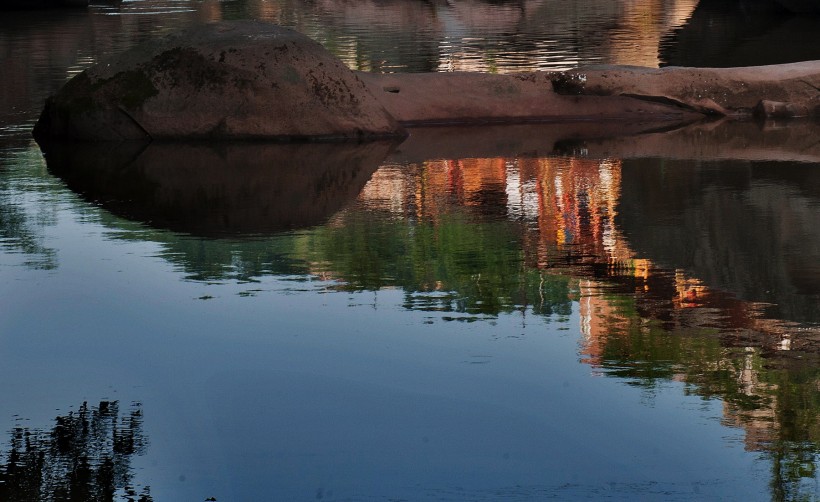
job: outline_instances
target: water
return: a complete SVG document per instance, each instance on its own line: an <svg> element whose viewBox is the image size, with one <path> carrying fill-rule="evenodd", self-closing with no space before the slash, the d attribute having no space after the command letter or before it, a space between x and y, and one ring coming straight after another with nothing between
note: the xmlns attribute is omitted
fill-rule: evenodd
<svg viewBox="0 0 820 502"><path fill-rule="evenodd" d="M662 133L631 123L609 139L593 124L421 129L401 144L337 145L152 145L140 150L77 145L44 158L28 134L45 98L70 77L101 58L177 27L223 18L260 18L293 26L321 41L354 68L390 71L561 69L589 63L672 64L757 64L809 50L801 41L815 34L817 19L764 12L739 24L709 1L440 2L134 1L74 11L4 13L0 20L3 92L0 110L0 379L5 383L0 401L0 499L53 501L66 493L88 500L379 500L710 499L749 500L817 498L820 258L817 124L706 124ZM687 50L703 18L736 43L732 49ZM768 42L773 48L745 61L734 48Z"/></svg>

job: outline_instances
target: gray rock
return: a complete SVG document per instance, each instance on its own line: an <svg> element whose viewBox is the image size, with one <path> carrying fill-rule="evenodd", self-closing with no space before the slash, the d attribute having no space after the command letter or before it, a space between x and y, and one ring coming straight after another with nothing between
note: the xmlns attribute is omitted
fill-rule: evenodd
<svg viewBox="0 0 820 502"><path fill-rule="evenodd" d="M240 21L209 24L140 45L108 61L99 63L73 78L54 96L48 99L34 132L38 140L56 138L83 140L186 139L356 139L404 135L403 129L383 108L354 73L316 42L292 30L263 22Z"/></svg>

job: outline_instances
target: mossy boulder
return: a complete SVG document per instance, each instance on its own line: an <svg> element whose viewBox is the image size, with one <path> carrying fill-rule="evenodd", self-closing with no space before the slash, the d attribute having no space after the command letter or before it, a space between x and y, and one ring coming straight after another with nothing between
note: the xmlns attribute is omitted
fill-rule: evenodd
<svg viewBox="0 0 820 502"><path fill-rule="evenodd" d="M74 77L54 96L48 99L34 132L37 139L60 138L83 140L184 139L357 139L400 135L404 132L353 72L316 42L290 29L258 21L235 21L204 25L140 45L110 60L99 63Z"/></svg>

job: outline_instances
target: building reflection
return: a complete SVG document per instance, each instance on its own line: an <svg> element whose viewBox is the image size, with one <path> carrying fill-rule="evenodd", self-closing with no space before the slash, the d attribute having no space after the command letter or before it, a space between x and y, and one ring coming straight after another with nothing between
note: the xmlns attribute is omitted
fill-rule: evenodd
<svg viewBox="0 0 820 502"><path fill-rule="evenodd" d="M646 386L659 378L683 382L699 395L723 399L725 424L745 429L748 450L795 457L795 444L816 445L817 436L794 437L788 416L815 405L818 374L809 370L807 385L795 385L790 361L795 358L813 358L810 342L818 336L817 328L770 316L768 304L742 299L735 292L712 287L686 269L664 267L633 249L616 220L622 203L624 161L608 158L522 156L444 160L386 165L376 172L360 194L357 207L337 215L337 224L343 225L346 217L359 210L384 212L412 224L443 225L449 214L466 212L473 221L504 221L518 229L525 268L543 272L569 274L576 281L581 333L580 359L597 373L619 376ZM814 394L809 403L795 403L792 392L807 392ZM796 483L804 476L788 477L784 471L775 484ZM800 415L814 424L815 412ZM789 368L771 369L774 360ZM820 430L816 425L807 424L805 430ZM801 355L787 355L794 349Z"/></svg>
<svg viewBox="0 0 820 502"><path fill-rule="evenodd" d="M603 61L644 66L659 66L658 47L663 38L684 24L696 7L698 0L664 0L611 2L606 0L562 1L548 0L431 2L394 0L358 0L345 2L317 1L307 5L289 0L250 0L235 2L219 2L207 0L197 7L199 19L210 21L241 18L254 18L293 27L320 41L353 68L368 71L466 71L499 72L567 69L583 64ZM397 43L415 46L416 59L410 60L394 47Z"/></svg>
<svg viewBox="0 0 820 502"><path fill-rule="evenodd" d="M698 0L666 0L611 2L607 1L561 2L550 0L533 0L520 2L460 2L438 8L434 13L441 22L441 40L438 71L497 71L502 72L564 69L605 60L613 63L655 67L659 64L658 45L666 34L683 25L696 7ZM538 39L533 38L526 51L509 49L518 42L514 37L504 37L504 33L516 33L521 38L540 31L545 31Z"/></svg>
<svg viewBox="0 0 820 502"><path fill-rule="evenodd" d="M631 246L616 221L621 200L623 162L616 159L597 159L578 157L521 157L500 157L432 160L419 163L385 165L375 173L359 195L359 204L368 210L391 213L397 217L436 223L452 212L466 212L479 221L502 220L519 226L525 266L541 270L568 268L576 277L591 281L589 288L595 289L597 281L603 280L618 292L637 296L641 316L662 321L668 325L695 328L711 326L718 322L722 331L758 331L768 350L789 350L794 323L767 317L765 303L739 299L734 291L715 289L685 269L672 269L655 265L651 256L639 255Z"/></svg>

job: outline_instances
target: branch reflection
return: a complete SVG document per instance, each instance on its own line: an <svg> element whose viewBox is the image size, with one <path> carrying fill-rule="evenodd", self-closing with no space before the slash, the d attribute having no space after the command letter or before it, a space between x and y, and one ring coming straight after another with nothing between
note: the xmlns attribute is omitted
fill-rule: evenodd
<svg viewBox="0 0 820 502"><path fill-rule="evenodd" d="M10 446L0 465L0 499L7 501L128 501L149 502L153 500L148 486L142 487L134 483L131 461L133 455L143 455L148 442L142 431L143 418L140 403L135 403L121 414L118 401L102 401L95 407L83 403L77 411L56 417L53 429L45 431L18 426L11 431Z"/></svg>

